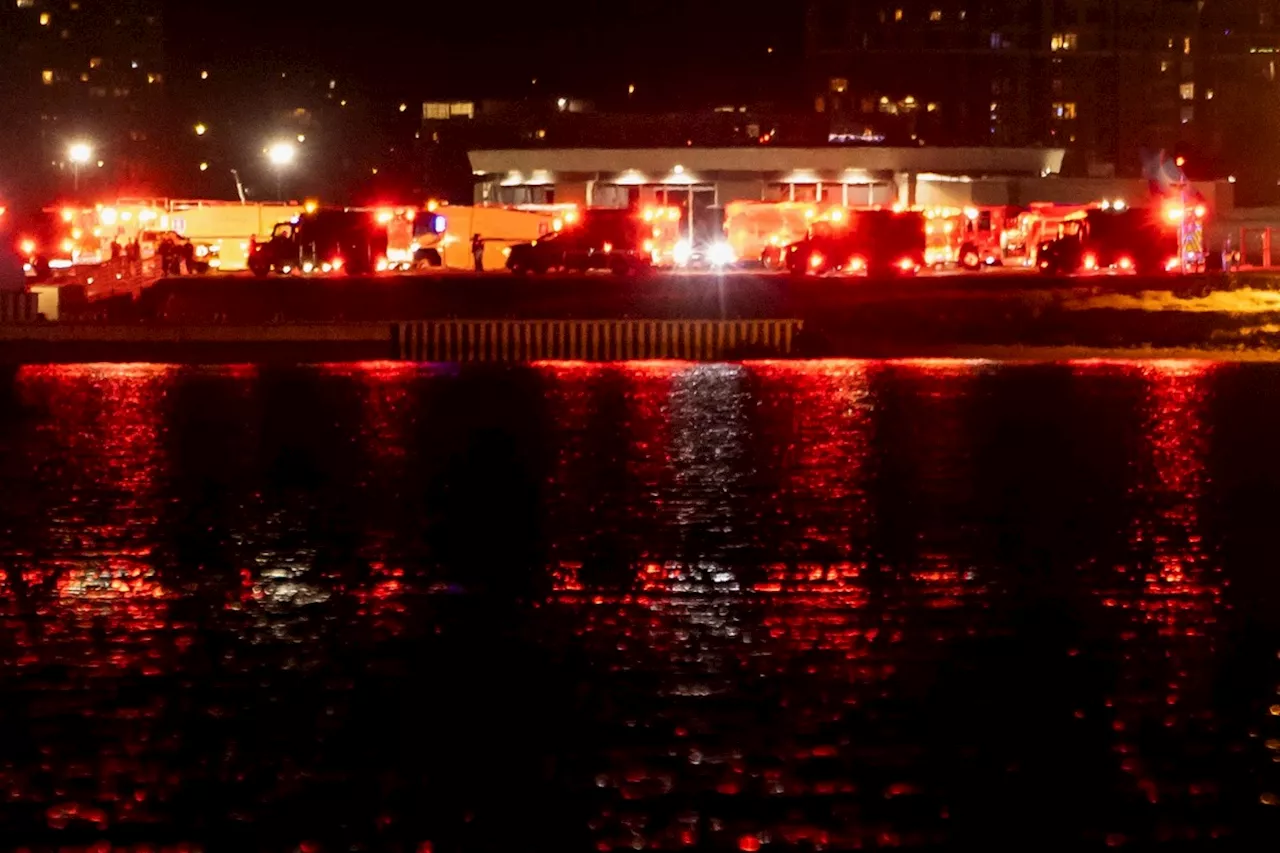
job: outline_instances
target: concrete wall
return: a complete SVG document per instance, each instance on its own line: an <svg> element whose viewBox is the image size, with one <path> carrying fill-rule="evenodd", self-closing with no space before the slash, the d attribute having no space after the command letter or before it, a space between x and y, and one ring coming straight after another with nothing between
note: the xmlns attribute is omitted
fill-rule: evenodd
<svg viewBox="0 0 1280 853"><path fill-rule="evenodd" d="M764 191L764 181L736 180L723 180L716 183L718 203L722 205L738 200L762 200Z"/></svg>

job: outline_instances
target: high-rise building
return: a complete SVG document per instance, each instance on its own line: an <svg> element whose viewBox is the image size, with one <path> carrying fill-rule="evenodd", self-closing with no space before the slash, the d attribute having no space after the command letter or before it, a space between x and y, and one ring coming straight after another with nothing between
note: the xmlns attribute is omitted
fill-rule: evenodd
<svg viewBox="0 0 1280 853"><path fill-rule="evenodd" d="M1082 174L1133 174L1141 171L1141 150L1187 146L1227 168L1249 155L1226 128L1248 116L1275 113L1277 94L1275 61L1280 44L1280 3L1271 0L908 0L810 0L807 11L807 69L816 111L828 114L832 134L856 132L871 123L888 135L941 145L1053 145L1068 149L1067 169Z"/></svg>
<svg viewBox="0 0 1280 853"><path fill-rule="evenodd" d="M3 102L0 106L11 182L21 181L38 189L71 188L73 171L87 187L100 182L113 188L146 187L153 182L161 131L164 79L162 0L4 0L0 8L0 30L4 31ZM69 150L76 143L87 144L91 153L86 163L70 163Z"/></svg>

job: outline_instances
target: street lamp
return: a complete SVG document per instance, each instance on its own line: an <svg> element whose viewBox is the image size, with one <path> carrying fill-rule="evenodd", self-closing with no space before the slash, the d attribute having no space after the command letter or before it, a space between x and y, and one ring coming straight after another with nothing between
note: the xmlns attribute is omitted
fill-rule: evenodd
<svg viewBox="0 0 1280 853"><path fill-rule="evenodd" d="M267 151L268 159L276 170L278 199L283 202L283 171L294 162L296 155L296 146L292 143L283 141L272 144Z"/></svg>
<svg viewBox="0 0 1280 853"><path fill-rule="evenodd" d="M93 155L91 146L85 142L75 142L70 145L67 152L69 161L73 164L74 184L74 189L78 192L79 171L81 166L87 164L91 159Z"/></svg>

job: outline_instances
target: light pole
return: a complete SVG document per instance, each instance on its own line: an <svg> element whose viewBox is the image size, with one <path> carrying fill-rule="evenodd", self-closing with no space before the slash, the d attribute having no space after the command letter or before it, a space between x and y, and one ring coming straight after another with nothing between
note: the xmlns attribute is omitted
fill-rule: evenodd
<svg viewBox="0 0 1280 853"><path fill-rule="evenodd" d="M268 158L276 171L278 200L283 201L283 171L293 163L296 157L296 146L292 143L283 141L272 144L267 151Z"/></svg>
<svg viewBox="0 0 1280 853"><path fill-rule="evenodd" d="M92 157L93 152L91 146L85 142L75 142L70 145L67 152L69 161L73 164L74 186L75 191L78 192L79 171L81 166L88 163Z"/></svg>

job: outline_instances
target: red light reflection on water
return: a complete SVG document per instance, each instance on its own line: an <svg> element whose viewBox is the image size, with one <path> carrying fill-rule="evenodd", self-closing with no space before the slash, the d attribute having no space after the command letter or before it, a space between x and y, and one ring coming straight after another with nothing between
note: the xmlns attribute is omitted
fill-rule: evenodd
<svg viewBox="0 0 1280 853"><path fill-rule="evenodd" d="M554 479L558 490L589 487L574 474L588 450L580 437L593 409L581 395L612 375L627 389L623 422L629 471L640 472L648 500L631 509L660 520L670 552L651 553L626 567L632 585L621 593L593 590L583 578L584 559L563 552L550 568L558 606L565 608L593 657L614 673L647 673L670 701L652 715L653 697L642 697L629 722L652 750L620 750L595 782L609 797L592 825L601 849L637 845L660 849L687 847L722 830L753 850L760 829L750 816L718 818L719 806L735 798L781 797L804 802L811 816L768 825L774 843L856 846L921 843L932 836L929 829L905 831L887 820L868 820L856 826L832 817L867 795L846 768L880 761L875 745L848 742L846 718L891 689L900 643L911 642L940 647L964 627L940 617L912 630L902 611L918 606L957 610L986 592L957 566L951 538L921 538L898 576L920 592L905 602L874 597L866 582L879 509L872 500L871 455L877 453L875 377L890 371L917 384L911 414L918 425L906 447L914 462L912 490L938 499L966 474L957 406L981 365L968 362L756 362L740 365L555 366L555 377L570 382L554 407L563 437ZM744 725L730 703L742 690L784 678L796 691L763 730L751 726L751 758L735 740ZM689 559L678 553L687 543L680 531L703 533L710 527L726 545ZM871 796L919 798L924 784L899 776ZM668 822L653 819L699 792L716 796L705 809L680 811ZM758 565L744 565L736 555L742 546L770 557Z"/></svg>
<svg viewBox="0 0 1280 853"><path fill-rule="evenodd" d="M1217 792L1217 785L1195 761L1173 762L1170 756L1197 753L1218 737L1212 684L1194 675L1213 669L1206 662L1216 654L1215 626L1223 609L1221 568L1207 547L1201 516L1208 479L1206 461L1211 435L1206 413L1215 364L1195 361L1162 361L1138 363L1088 363L1075 366L1088 372L1103 370L1141 383L1139 439L1128 500L1133 512L1128 527L1128 556L1096 590L1103 605L1128 616L1120 637L1122 653L1114 698L1108 700L1118 765L1136 795L1154 803L1162 800L1202 805L1207 792ZM1168 825L1164 832L1195 831Z"/></svg>
<svg viewBox="0 0 1280 853"><path fill-rule="evenodd" d="M168 463L160 442L164 420L161 405L180 368L162 365L91 365L23 367L17 383L27 403L47 408L49 454L60 466L51 476L91 487L85 498L59 490L66 502L45 508L43 515L50 541L61 543L67 556L57 554L22 572L23 582L31 589L54 584L56 608L65 617L45 623L45 639L71 650L87 642L105 626L103 658L97 661L74 654L67 664L86 667L86 675L100 675L103 663L112 669L141 668L144 673L158 671L154 665L159 650L148 648L148 636L164 627L169 596L152 561L151 536L157 520L155 495Z"/></svg>

